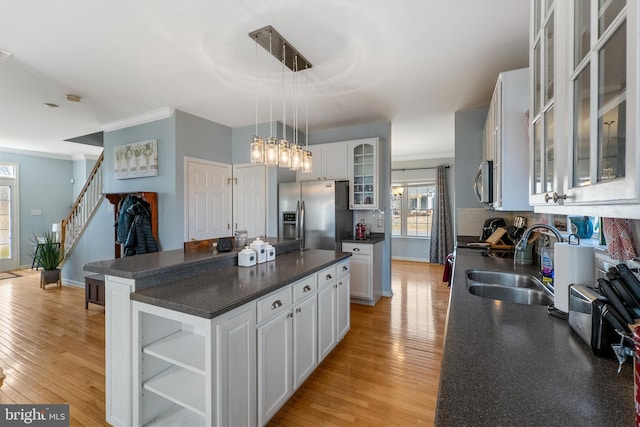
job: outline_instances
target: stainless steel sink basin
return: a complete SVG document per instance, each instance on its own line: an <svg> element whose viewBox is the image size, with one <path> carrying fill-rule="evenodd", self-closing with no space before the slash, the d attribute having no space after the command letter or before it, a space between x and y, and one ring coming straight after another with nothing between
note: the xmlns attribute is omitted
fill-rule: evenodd
<svg viewBox="0 0 640 427"><path fill-rule="evenodd" d="M548 305L553 304L553 295L538 279L533 276L508 272L502 272L478 270L466 270L466 278L469 292L474 295L487 298L522 304L533 305Z"/></svg>

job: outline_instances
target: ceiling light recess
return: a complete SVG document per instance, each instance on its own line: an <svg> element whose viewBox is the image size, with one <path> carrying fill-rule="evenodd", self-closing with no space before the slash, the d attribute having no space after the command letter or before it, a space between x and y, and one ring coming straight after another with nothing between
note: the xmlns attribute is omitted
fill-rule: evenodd
<svg viewBox="0 0 640 427"><path fill-rule="evenodd" d="M80 102L81 98L80 96L72 94L67 94L66 97L67 101L72 102Z"/></svg>
<svg viewBox="0 0 640 427"><path fill-rule="evenodd" d="M279 62L283 62L293 72L301 71L312 68L312 64L307 60L281 35L270 25L249 33L249 36L261 46L272 54ZM294 61L297 56L297 67Z"/></svg>

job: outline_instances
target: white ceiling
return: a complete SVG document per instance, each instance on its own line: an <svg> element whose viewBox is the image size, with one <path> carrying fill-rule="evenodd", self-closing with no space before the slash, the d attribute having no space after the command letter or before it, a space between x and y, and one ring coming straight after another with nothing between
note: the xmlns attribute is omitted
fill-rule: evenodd
<svg viewBox="0 0 640 427"><path fill-rule="evenodd" d="M454 156L454 112L488 105L498 72L527 66L529 0L298 0L121 0L99 1L75 0L0 0L0 49L13 55L0 63L0 147L74 156L99 154L100 148L82 144L66 143L62 140L100 131L116 122L170 106L230 127L254 125L256 92L260 122L268 121L270 94L274 120L282 120L282 69L278 61L254 43L247 33L270 24L311 62L314 68L297 74L299 125L304 131L304 102L308 103L310 131L381 121L392 122L392 157L393 161ZM292 121L291 71L285 73L288 102L287 123ZM65 94L76 94L82 97L80 104L66 101ZM45 101L60 105L56 110L44 106Z"/></svg>

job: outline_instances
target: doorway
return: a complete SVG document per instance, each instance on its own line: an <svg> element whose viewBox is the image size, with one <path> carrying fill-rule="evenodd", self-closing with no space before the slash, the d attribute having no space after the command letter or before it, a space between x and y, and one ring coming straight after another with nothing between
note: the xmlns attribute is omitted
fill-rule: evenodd
<svg viewBox="0 0 640 427"><path fill-rule="evenodd" d="M20 251L18 201L18 184L17 173L18 165L11 163L0 163L0 271L7 271L19 268L20 256Z"/></svg>

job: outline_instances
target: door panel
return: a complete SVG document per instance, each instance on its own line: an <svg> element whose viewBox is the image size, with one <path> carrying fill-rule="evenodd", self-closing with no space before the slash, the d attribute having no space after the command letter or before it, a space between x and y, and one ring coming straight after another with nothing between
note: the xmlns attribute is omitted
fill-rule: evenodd
<svg viewBox="0 0 640 427"><path fill-rule="evenodd" d="M195 239L199 240L211 238L223 237L232 235L231 226L231 187L230 183L231 173L231 165L212 162L192 160L187 160L186 170L187 174L187 197L188 201L185 216L187 223L185 240Z"/></svg>
<svg viewBox="0 0 640 427"><path fill-rule="evenodd" d="M18 228L17 201L16 186L16 181L12 179L0 179L0 271L4 271L16 269L19 265Z"/></svg>
<svg viewBox="0 0 640 427"><path fill-rule="evenodd" d="M248 236L253 237L262 236L266 236L266 207L265 186L266 178L264 165L234 165L233 216L234 230L238 229L247 230Z"/></svg>

